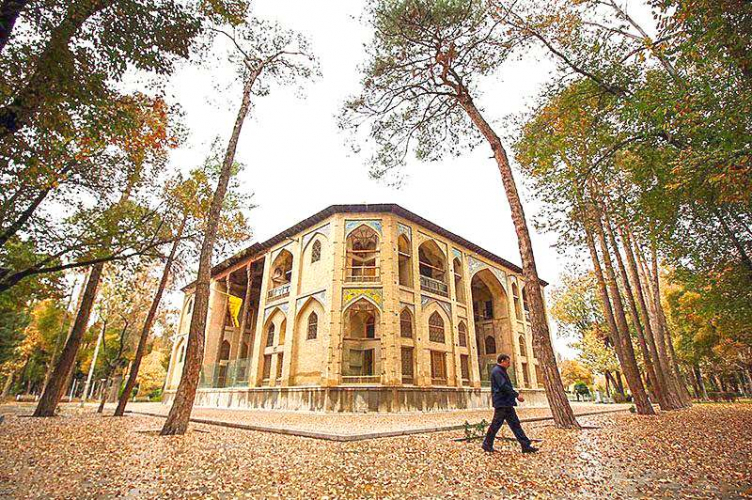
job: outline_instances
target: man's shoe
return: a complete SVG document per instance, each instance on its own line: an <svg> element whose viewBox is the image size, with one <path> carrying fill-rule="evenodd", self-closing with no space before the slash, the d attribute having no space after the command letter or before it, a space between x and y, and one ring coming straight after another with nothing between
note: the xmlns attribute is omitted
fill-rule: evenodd
<svg viewBox="0 0 752 500"><path fill-rule="evenodd" d="M529 447L525 447L522 449L522 453L534 453L538 452L538 448L531 446L527 446Z"/></svg>
<svg viewBox="0 0 752 500"><path fill-rule="evenodd" d="M494 453L496 450L493 448L489 446L488 446L484 443L482 446L483 451L487 452L488 453Z"/></svg>

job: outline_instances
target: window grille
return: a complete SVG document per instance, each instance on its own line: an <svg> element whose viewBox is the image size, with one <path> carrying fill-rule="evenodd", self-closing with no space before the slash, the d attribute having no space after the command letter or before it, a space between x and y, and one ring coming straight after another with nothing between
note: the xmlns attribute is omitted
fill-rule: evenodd
<svg viewBox="0 0 752 500"><path fill-rule="evenodd" d="M445 341L444 322L440 315L435 311L429 318L429 340L433 342L444 343Z"/></svg>
<svg viewBox="0 0 752 500"><path fill-rule="evenodd" d="M412 314L405 308L400 315L400 327L401 337L406 338L413 338Z"/></svg>
<svg viewBox="0 0 752 500"><path fill-rule="evenodd" d="M308 317L307 338L309 340L317 338L318 318L316 312L312 312Z"/></svg>
<svg viewBox="0 0 752 500"><path fill-rule="evenodd" d="M458 326L458 336L459 346L462 347L467 347L467 329L465 323L461 321Z"/></svg>
<svg viewBox="0 0 752 500"><path fill-rule="evenodd" d="M272 347L274 344L275 327L273 324L269 326L267 334L266 343L266 347Z"/></svg>
<svg viewBox="0 0 752 500"><path fill-rule="evenodd" d="M316 240L313 244L311 254L311 263L317 262L320 260L321 256L321 244L319 240Z"/></svg>

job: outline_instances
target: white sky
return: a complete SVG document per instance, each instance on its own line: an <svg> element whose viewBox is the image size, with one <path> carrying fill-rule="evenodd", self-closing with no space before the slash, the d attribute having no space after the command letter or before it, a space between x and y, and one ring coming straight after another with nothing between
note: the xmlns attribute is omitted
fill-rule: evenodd
<svg viewBox="0 0 752 500"><path fill-rule="evenodd" d="M237 150L237 157L246 167L239 177L244 190L254 193L253 201L258 206L249 214L256 241L262 241L330 205L348 203L396 203L514 263L520 264L519 252L508 206L495 163L486 144L462 158L427 164L412 159L405 169L407 180L399 190L369 178L364 158L353 156L336 124L335 116L345 99L359 89L358 65L364 61L363 44L370 34L358 19L362 6L361 0L331 0L325 3L307 0L257 0L255 10L259 17L276 20L285 27L299 31L308 36L321 65L322 78L306 87L306 98L298 99L293 89L274 88L269 96L255 99L255 108L244 126ZM207 154L211 141L219 134L225 144L231 130L239 102L237 86L226 88L235 76L228 63L211 69L194 65L181 68L172 78L166 89L168 98L182 106L189 135L186 145L174 152L172 162L175 168L187 169L198 165ZM530 54L524 61L508 65L500 77L484 84L481 102L500 133L506 122L504 116L525 110L552 68L552 63ZM540 276L555 286L565 263L550 246L557 237L552 234L538 234L531 225L532 238ZM566 340L556 339L556 348L567 357L574 355ZM528 222L537 206L527 201ZM530 199L523 188L523 201ZM224 257L215 255L214 263Z"/></svg>

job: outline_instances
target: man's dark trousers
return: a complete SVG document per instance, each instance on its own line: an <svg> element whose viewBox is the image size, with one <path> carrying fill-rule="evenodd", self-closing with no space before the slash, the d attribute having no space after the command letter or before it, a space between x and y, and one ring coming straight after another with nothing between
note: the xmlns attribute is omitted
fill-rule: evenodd
<svg viewBox="0 0 752 500"><path fill-rule="evenodd" d="M506 420L516 438L524 449L530 447L531 443L521 426L520 421L516 413L515 408L511 406L505 407L496 407L494 413L493 419L490 425L483 443L485 448L492 449L496 435Z"/></svg>

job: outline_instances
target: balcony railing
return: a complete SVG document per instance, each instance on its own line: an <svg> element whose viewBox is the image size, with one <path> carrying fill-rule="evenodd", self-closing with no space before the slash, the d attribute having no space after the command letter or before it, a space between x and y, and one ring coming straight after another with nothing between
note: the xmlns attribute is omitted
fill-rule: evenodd
<svg viewBox="0 0 752 500"><path fill-rule="evenodd" d="M376 283L380 282L380 271L379 267L373 266L353 266L347 268L346 278L346 282L355 283Z"/></svg>
<svg viewBox="0 0 752 500"><path fill-rule="evenodd" d="M421 289L432 293L448 297L448 287L444 282L425 276L420 275L420 279Z"/></svg>
<svg viewBox="0 0 752 500"><path fill-rule="evenodd" d="M354 376L342 375L342 383L349 384L376 384L380 382L381 377L377 375L364 375Z"/></svg>
<svg viewBox="0 0 752 500"><path fill-rule="evenodd" d="M289 283L272 289L268 291L267 296L267 300L270 301L277 300L289 296L290 285Z"/></svg>

